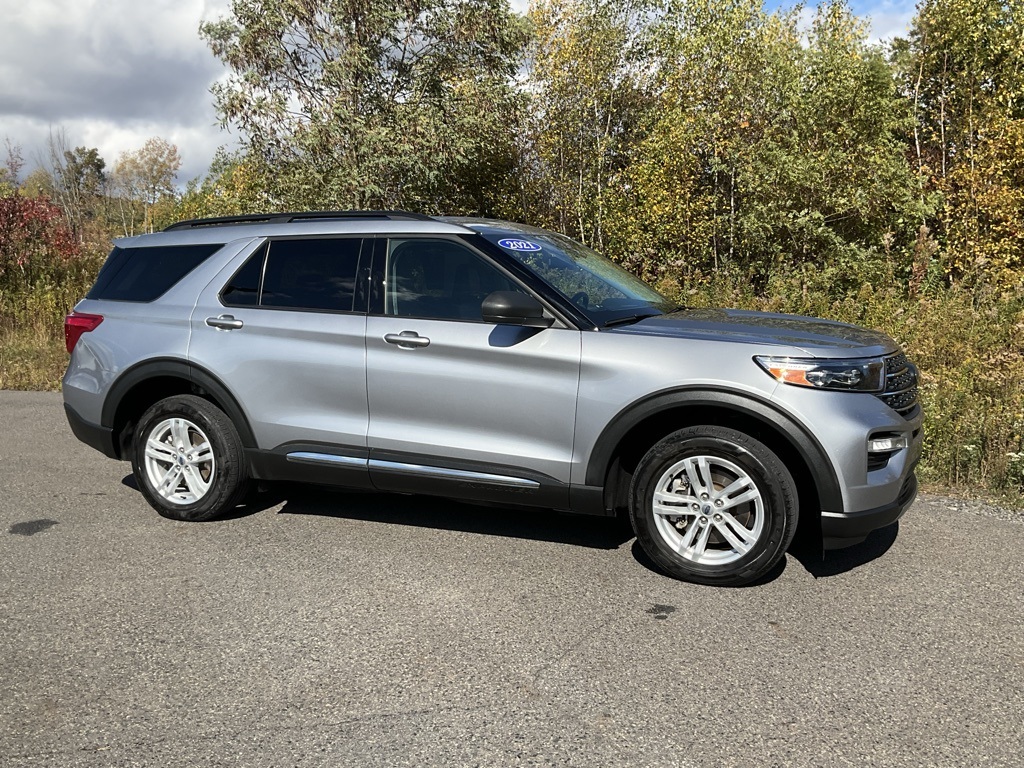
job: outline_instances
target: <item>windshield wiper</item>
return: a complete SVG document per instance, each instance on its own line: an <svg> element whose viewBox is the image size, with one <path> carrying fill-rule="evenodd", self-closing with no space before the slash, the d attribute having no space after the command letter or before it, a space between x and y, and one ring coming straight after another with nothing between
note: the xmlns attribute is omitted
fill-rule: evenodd
<svg viewBox="0 0 1024 768"><path fill-rule="evenodd" d="M634 323L652 317L661 316L661 313L646 313L644 314L638 314L615 318L604 323L602 326L606 328Z"/></svg>

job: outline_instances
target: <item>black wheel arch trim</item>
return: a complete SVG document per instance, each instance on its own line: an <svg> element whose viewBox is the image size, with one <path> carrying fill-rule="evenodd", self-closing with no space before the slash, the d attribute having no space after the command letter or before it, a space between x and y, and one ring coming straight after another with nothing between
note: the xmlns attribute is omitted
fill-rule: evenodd
<svg viewBox="0 0 1024 768"><path fill-rule="evenodd" d="M249 449L256 448L256 441L247 416L230 390L207 370L186 360L174 358L157 358L140 363L125 370L110 387L101 411L101 426L112 429L116 427L117 413L125 396L137 386L148 380L164 377L170 377L182 379L210 394L222 408L234 424L244 448Z"/></svg>
<svg viewBox="0 0 1024 768"><path fill-rule="evenodd" d="M607 425L596 442L587 466L585 483L589 486L603 486L617 448L622 440L637 424L657 414L680 407L691 407L705 405L734 411L744 416L755 419L783 434L805 462L817 489L820 503L823 509L843 509L841 488L835 470L824 449L812 433L788 414L772 403L747 392L701 387L678 387L650 394L622 409Z"/></svg>

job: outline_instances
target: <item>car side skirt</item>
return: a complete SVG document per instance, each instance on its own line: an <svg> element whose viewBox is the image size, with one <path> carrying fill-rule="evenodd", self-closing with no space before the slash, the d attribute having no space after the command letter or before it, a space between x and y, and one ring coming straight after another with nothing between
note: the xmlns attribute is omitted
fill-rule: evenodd
<svg viewBox="0 0 1024 768"><path fill-rule="evenodd" d="M534 507L566 509L569 505L569 487L548 476L521 468L470 462L457 462L438 464L436 460L414 455L370 450L365 448L305 443L289 443L268 451L248 450L247 455L255 477L263 480L305 482L329 486L437 496L472 501Z"/></svg>

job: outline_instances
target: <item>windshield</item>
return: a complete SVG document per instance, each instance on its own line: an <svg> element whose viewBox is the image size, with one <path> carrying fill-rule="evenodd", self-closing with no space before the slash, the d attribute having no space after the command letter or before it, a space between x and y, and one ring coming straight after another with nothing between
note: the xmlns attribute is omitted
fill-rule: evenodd
<svg viewBox="0 0 1024 768"><path fill-rule="evenodd" d="M579 308L599 326L623 318L664 314L673 310L675 305L643 282L605 257L585 246L562 235L532 228L525 228L520 232L474 227L484 238L511 254Z"/></svg>

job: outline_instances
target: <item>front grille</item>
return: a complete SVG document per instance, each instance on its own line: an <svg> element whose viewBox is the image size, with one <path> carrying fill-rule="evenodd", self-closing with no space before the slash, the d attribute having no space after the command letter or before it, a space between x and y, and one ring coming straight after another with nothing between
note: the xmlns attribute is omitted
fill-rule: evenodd
<svg viewBox="0 0 1024 768"><path fill-rule="evenodd" d="M916 367L909 362L905 354L900 353L886 358L886 378L884 391L878 395L888 406L899 413L905 418L910 419L915 415L918 407L918 372Z"/></svg>

